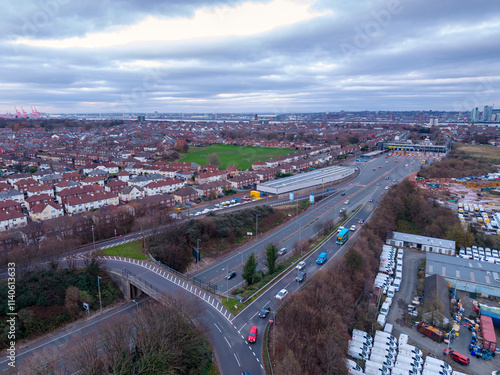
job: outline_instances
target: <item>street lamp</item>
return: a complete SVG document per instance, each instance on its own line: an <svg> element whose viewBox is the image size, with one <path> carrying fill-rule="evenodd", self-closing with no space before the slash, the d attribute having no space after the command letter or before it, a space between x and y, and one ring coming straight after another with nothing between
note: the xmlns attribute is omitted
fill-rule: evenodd
<svg viewBox="0 0 500 375"><path fill-rule="evenodd" d="M241 266L243 269L243 252L241 252L243 251L239 252L241 256Z"/></svg>
<svg viewBox="0 0 500 375"><path fill-rule="evenodd" d="M134 299L130 301L134 302L136 305L138 311L139 306L138 302Z"/></svg>
<svg viewBox="0 0 500 375"><path fill-rule="evenodd" d="M201 240L202 239L197 239L197 249L198 253L197 266L198 270L199 268L199 261L201 260L201 256L200 252L199 243Z"/></svg>
<svg viewBox="0 0 500 375"><path fill-rule="evenodd" d="M102 316L102 302L101 298L100 281L101 277L99 276L97 276L98 285L99 295L100 308L101 314Z"/></svg>
<svg viewBox="0 0 500 375"><path fill-rule="evenodd" d="M93 249L95 252L95 242L94 229L94 225L92 225L92 231L93 245Z"/></svg>
<svg viewBox="0 0 500 375"><path fill-rule="evenodd" d="M228 301L228 296L229 290L228 286L229 276L229 265L228 263L226 267L227 269L226 278L227 284L227 288L226 292L227 298L227 303Z"/></svg>
<svg viewBox="0 0 500 375"><path fill-rule="evenodd" d="M259 214L256 214L256 239L258 235L258 217L262 215Z"/></svg>

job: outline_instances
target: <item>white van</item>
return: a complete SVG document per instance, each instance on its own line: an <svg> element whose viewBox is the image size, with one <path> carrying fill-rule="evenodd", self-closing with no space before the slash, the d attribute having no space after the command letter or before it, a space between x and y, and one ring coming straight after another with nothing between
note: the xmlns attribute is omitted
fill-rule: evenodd
<svg viewBox="0 0 500 375"><path fill-rule="evenodd" d="M355 361L346 358L345 360L348 368L353 369L357 371L363 372L363 370Z"/></svg>
<svg viewBox="0 0 500 375"><path fill-rule="evenodd" d="M368 357L368 353L362 349L358 348L353 348L349 347L348 350L347 354L351 356L352 358L362 360L366 360Z"/></svg>
<svg viewBox="0 0 500 375"><path fill-rule="evenodd" d="M442 367L448 370L448 371L452 371L452 367L447 363L440 359L428 356L427 356L425 360L425 363L429 363L437 365Z"/></svg>
<svg viewBox="0 0 500 375"><path fill-rule="evenodd" d="M421 350L418 348L412 345L407 344L405 345L401 345L399 348L401 353L402 352L407 352L418 355L419 357L423 358L423 354Z"/></svg>
<svg viewBox="0 0 500 375"><path fill-rule="evenodd" d="M425 364L423 367L424 370L431 371L435 373L443 374L447 375L451 375L451 371L449 371L443 367L441 366L428 363L425 363Z"/></svg>
<svg viewBox="0 0 500 375"><path fill-rule="evenodd" d="M368 341L372 342L373 341L373 337L366 332L361 330L355 329L353 329L353 335L359 335L365 337Z"/></svg>
<svg viewBox="0 0 500 375"><path fill-rule="evenodd" d="M381 325L382 328L384 328L386 322L387 316L386 314L380 313L377 318L377 322Z"/></svg>
<svg viewBox="0 0 500 375"><path fill-rule="evenodd" d="M381 336L384 337L393 342L397 342L397 339L392 335L383 331L377 330L375 333L375 337Z"/></svg>
<svg viewBox="0 0 500 375"><path fill-rule="evenodd" d="M408 344L409 336L406 334L401 333L399 337L398 345L400 346L400 347Z"/></svg>

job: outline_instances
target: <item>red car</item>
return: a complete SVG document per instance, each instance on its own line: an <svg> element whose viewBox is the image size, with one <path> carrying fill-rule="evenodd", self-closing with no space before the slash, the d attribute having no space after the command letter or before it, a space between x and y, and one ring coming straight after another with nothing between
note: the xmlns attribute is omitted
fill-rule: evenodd
<svg viewBox="0 0 500 375"><path fill-rule="evenodd" d="M378 168L382 168L380 165Z"/></svg>
<svg viewBox="0 0 500 375"><path fill-rule="evenodd" d="M248 342L251 343L255 343L256 341L257 336L258 332L258 328L256 326L252 326L249 333L248 338Z"/></svg>
<svg viewBox="0 0 500 375"><path fill-rule="evenodd" d="M444 355L448 355L456 362L463 365L468 365L470 361L470 358L458 352L451 349L444 349L443 353Z"/></svg>

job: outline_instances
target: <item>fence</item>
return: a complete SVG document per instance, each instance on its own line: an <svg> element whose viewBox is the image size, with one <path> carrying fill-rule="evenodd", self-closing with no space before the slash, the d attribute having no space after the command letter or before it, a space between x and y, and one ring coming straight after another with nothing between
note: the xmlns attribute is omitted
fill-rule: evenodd
<svg viewBox="0 0 500 375"><path fill-rule="evenodd" d="M204 283L194 277L187 276L165 265L159 261L155 259L152 255L148 253L149 258L156 264L164 269L168 272L173 274L178 277L187 281L209 292L217 295L224 298L224 295L218 292L216 284Z"/></svg>

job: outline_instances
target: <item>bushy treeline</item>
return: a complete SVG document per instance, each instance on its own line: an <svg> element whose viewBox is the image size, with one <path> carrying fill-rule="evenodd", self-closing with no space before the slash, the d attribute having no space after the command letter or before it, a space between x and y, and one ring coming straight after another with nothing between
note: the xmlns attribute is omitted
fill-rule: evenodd
<svg viewBox="0 0 500 375"><path fill-rule="evenodd" d="M117 316L109 320L87 335L77 337L65 346L52 353L48 352L37 355L21 363L25 374L64 374L76 373L85 374L125 374L129 375L140 374L183 374L192 375L209 373L212 364L210 346L202 328L194 325L193 320L200 315L198 301L177 299L168 301L164 305L157 302L143 303L137 313ZM58 361L62 357L64 361Z"/></svg>
<svg viewBox="0 0 500 375"><path fill-rule="evenodd" d="M174 225L159 233L153 234L149 239L148 248L150 253L157 259L180 272L184 271L192 259L192 247L198 244L197 239L201 240L200 246L202 256L213 255L226 249L241 239L246 237L246 233L255 231L256 218L258 217L258 226L263 229L282 219L282 214L274 210L269 206L259 206L217 215L209 215L201 219L190 221L186 223Z"/></svg>
<svg viewBox="0 0 500 375"><path fill-rule="evenodd" d="M18 321L16 335L17 340L23 339L31 335L37 335L54 329L63 323L71 321L79 315L84 313L81 302L87 302L93 310L99 309L99 304L97 276L100 275L100 268L96 260L91 260L83 271L78 271L72 267L67 269L43 268L26 274L22 277L16 277L15 300L15 310L18 315ZM0 330L2 334L0 338L0 346L4 348L8 341L5 329L8 311L8 290L7 283L3 282L0 287ZM100 282L103 307L113 302L120 296L120 292L108 277L103 274Z"/></svg>
<svg viewBox="0 0 500 375"><path fill-rule="evenodd" d="M418 177L431 178L458 178L470 176L478 176L497 171L498 168L492 165L497 164L493 160L486 157L477 157L455 147L443 160L431 163L430 165L423 168L418 172ZM498 153L498 148L491 146L491 150L493 154Z"/></svg>
<svg viewBox="0 0 500 375"><path fill-rule="evenodd" d="M339 259L335 265L312 279L303 292L295 293L277 316L276 337L276 374L348 374L344 363L350 331L353 327L370 331L376 316L368 306L374 277L378 271L380 254L386 238L392 231L406 231L412 233L454 239L448 236L453 230L467 238L467 232L455 224L458 220L451 210L440 207L413 184L407 180L391 188L369 221L362 226L359 238L343 258Z"/></svg>

